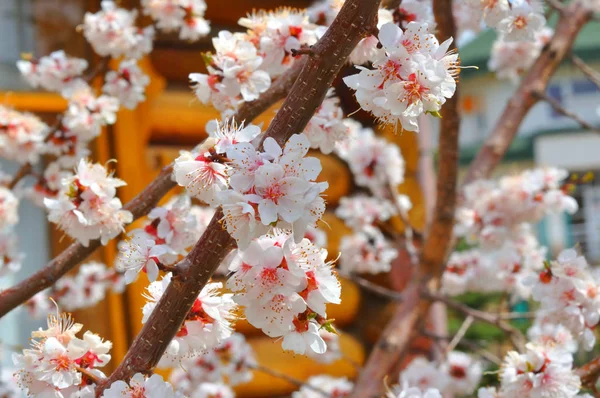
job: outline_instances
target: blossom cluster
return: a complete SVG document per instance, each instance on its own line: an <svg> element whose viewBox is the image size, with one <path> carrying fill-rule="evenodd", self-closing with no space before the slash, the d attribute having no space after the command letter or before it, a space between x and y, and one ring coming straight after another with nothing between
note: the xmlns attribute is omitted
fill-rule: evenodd
<svg viewBox="0 0 600 398"><path fill-rule="evenodd" d="M99 239L105 245L108 241L124 231L124 225L132 221L132 213L122 209L121 201L115 196L117 187L124 186L125 182L111 176L103 165L90 163L83 159L79 163L75 175L61 181L60 191L56 199L44 198L44 203L49 212L48 219L58 225L65 233L85 246L89 245L90 240Z"/></svg>
<svg viewBox="0 0 600 398"><path fill-rule="evenodd" d="M377 28L380 29L384 24L394 22L404 29L407 27L408 23L416 21L429 24L432 30L435 28L435 22L433 16L432 3L427 0L406 0L401 2L397 9L392 9L380 8L378 11L378 17ZM314 3L308 10L310 20L319 25L329 26L337 15L345 1L343 0L325 0ZM369 62L374 62L381 51L378 46L379 42L376 36L370 35L360 41L349 56L349 63L357 65L363 65Z"/></svg>
<svg viewBox="0 0 600 398"><path fill-rule="evenodd" d="M476 248L452 253L449 259L442 277L442 291L447 294L453 296L469 292L493 293L502 292L510 293L513 299L528 299L532 290L528 280L543 268L546 252L546 248L540 245L529 224L524 224L514 230L510 240L504 243L499 249L487 250Z"/></svg>
<svg viewBox="0 0 600 398"><path fill-rule="evenodd" d="M468 185L464 190L464 205L457 210L457 225L454 232L459 236L466 238L469 243L478 243L482 248L492 249L501 247L522 224L539 222L544 215L565 211L572 214L577 210L577 202L563 189L563 183L568 174L566 170L551 168L539 168L525 171L517 175L504 177L496 182L484 180L480 180Z"/></svg>
<svg viewBox="0 0 600 398"><path fill-rule="evenodd" d="M267 138L263 144L264 151L257 150L251 142L260 134L260 129L255 125L238 126L232 121L216 126L215 130L209 131L210 137L192 152L183 152L175 162L174 171L175 179L179 185L186 187L188 193L212 206L222 205L224 226L242 249L246 248L251 240L267 233L274 227L293 230L296 240L303 238L309 226L314 226L324 211L326 204L320 195L327 187L327 183L318 183L314 181L322 169L318 158L305 157L311 144L304 134L293 135L283 148L272 138Z"/></svg>
<svg viewBox="0 0 600 398"><path fill-rule="evenodd" d="M308 379L305 385L301 387L299 391L292 393L291 398L315 398L322 397L325 395L332 397L337 397L341 398L347 396L349 396L353 388L353 383L345 378L336 378L325 375L321 375L317 376L313 376Z"/></svg>
<svg viewBox="0 0 600 398"><path fill-rule="evenodd" d="M238 333L234 333L211 350L199 355L183 359L180 366L175 367L170 376L170 382L178 387L178 391L188 396L196 396L194 392L206 383L225 384L231 386L249 382L253 376L251 370L256 364L251 346L246 341L243 335Z"/></svg>
<svg viewBox="0 0 600 398"><path fill-rule="evenodd" d="M492 387L483 388L479 390L479 398L504 398L520 396L527 397L543 397L550 396L570 398L578 396L581 385L579 377L575 373L572 367L573 358L571 353L554 344L540 344L528 343L523 353L512 351L506 355L500 371L500 386L498 390Z"/></svg>
<svg viewBox="0 0 600 398"><path fill-rule="evenodd" d="M528 71L540 54L542 49L550 39L553 33L551 28L546 27L536 33L533 40L523 41L506 41L502 39L496 40L492 46L490 58L488 62L488 66L490 70L496 72L496 76L500 79L508 79L516 83L521 75Z"/></svg>
<svg viewBox="0 0 600 398"><path fill-rule="evenodd" d="M486 25L496 30L503 41L523 41L534 40L536 35L543 29L546 21L543 12L543 8L541 2L525 0L470 0L466 2L472 13L475 17L474 20L484 21Z"/></svg>
<svg viewBox="0 0 600 398"><path fill-rule="evenodd" d="M103 92L110 96L117 98L121 105L129 109L133 109L141 102L145 101L145 87L149 84L150 80L148 76L144 74L135 60L130 59L121 61L117 71L110 71L106 74L103 88Z"/></svg>
<svg viewBox="0 0 600 398"><path fill-rule="evenodd" d="M270 12L256 12L240 19L238 23L248 31L244 33L232 33L228 31L222 31L212 40L215 51L213 54L206 54L205 58L208 74L190 73L190 79L195 86L196 95L202 103L210 103L225 116L229 116L241 103L255 100L270 87L271 81L279 76L295 62L290 50L315 43L317 38L315 26L309 23L306 12L287 8L283 8Z"/></svg>
<svg viewBox="0 0 600 398"><path fill-rule="evenodd" d="M356 99L362 108L382 122L394 125L400 124L404 130L419 132L418 118L425 113L437 115L446 100L454 95L459 67L458 54L448 50L452 42L451 38L440 44L426 22L410 22L404 31L394 23L385 23L379 30L378 39L383 49L373 62L373 69L356 66L360 73L343 78L346 85L355 91Z"/></svg>
<svg viewBox="0 0 600 398"><path fill-rule="evenodd" d="M84 59L77 58L68 56L64 51L60 50L52 53L39 59L19 60L16 64L23 77L25 78L28 84L35 88L40 87L50 91L60 92L67 88L74 81L81 76L88 66L88 62Z"/></svg>
<svg viewBox="0 0 600 398"><path fill-rule="evenodd" d="M453 253L447 266L442 281L443 291L454 296L469 291L492 292L507 292L512 294L514 298L529 298L531 286L525 282L530 277L543 268L546 254L546 249L540 245L533 232L532 226L548 214L566 211L572 214L577 208L577 203L566 191L562 184L567 175L566 171L554 168L541 168L532 170L527 170L518 175L505 177L496 182L484 180L474 182L465 187L463 205L457 211L456 235L475 247L467 251Z"/></svg>
<svg viewBox="0 0 600 398"><path fill-rule="evenodd" d="M326 97L317 109L304 130L304 133L310 142L311 148L318 149L325 154L330 154L339 145L343 145L342 143L349 138L350 127L344 121L344 114L339 104L339 100L334 94L331 88Z"/></svg>
<svg viewBox="0 0 600 398"><path fill-rule="evenodd" d="M31 396L74 397L94 397L95 380L106 377L99 368L105 366L111 359L109 352L112 346L111 342L103 340L97 335L86 330L81 339L75 336L83 329L81 324L74 323L70 316L65 314L48 315L48 328L32 332L32 339L31 348L23 350L22 354L13 353L13 361L17 370L15 376L21 389L25 390Z"/></svg>
<svg viewBox="0 0 600 398"><path fill-rule="evenodd" d="M436 363L429 361L423 357L418 357L412 360L408 366L400 373L400 382L403 389L412 388L416 388L421 390L425 393L424 397L436 397L435 391L439 391L459 396L467 396L474 393L480 381L483 374L483 367L482 363L474 359L469 355L463 352L457 351L451 351L441 363ZM412 397L410 394L403 396ZM403 397L402 393L398 396ZM422 395L414 395L419 397ZM427 390L434 390L430 392Z"/></svg>
<svg viewBox="0 0 600 398"><path fill-rule="evenodd" d="M370 273L388 272L391 268L391 263L398 255L390 236L384 235L381 228L400 212L404 215L412 207L408 196L397 194L397 188L404 180L404 161L397 145L375 135L372 129L364 128L354 121L346 120L346 125L350 127L349 140L336 146L336 152L348 165L358 186L368 189L370 196L362 193L341 199L335 214L354 232L350 235L343 237L340 244L340 266L345 272Z"/></svg>
<svg viewBox="0 0 600 398"><path fill-rule="evenodd" d="M154 28L150 26L143 29L138 28L135 24L135 20L137 16L137 11L131 11L118 7L114 1L108 0L101 1L101 10L96 13L86 13L84 17L83 29L83 33L86 39L92 46L95 52L101 56L109 56L114 58L118 58L123 56L134 59L138 59L152 50L152 43L154 36Z"/></svg>
<svg viewBox="0 0 600 398"><path fill-rule="evenodd" d="M326 262L327 251L315 246L306 238L297 243L289 234L277 230L273 235L265 235L251 242L247 248L239 251L237 257L230 266L232 274L227 282L227 287L235 293L233 299L244 308L244 312L249 323L258 328L271 337L283 337L282 344L283 348L301 354L311 351L321 355L326 352L327 346L318 329L323 328L333 331L333 327L327 319L326 304L340 304L341 285L332 269L332 264Z"/></svg>
<svg viewBox="0 0 600 398"><path fill-rule="evenodd" d="M181 195L176 197L163 206L155 208L148 214L148 223L142 228L130 231L126 240L119 243L119 254L117 258L115 267L124 273L126 283L134 283L140 271L146 273L150 282L156 281L160 267L172 266L183 256L187 254L188 250L199 238L206 228L210 219L214 213L213 209L192 205L190 197L186 195Z"/></svg>
<svg viewBox="0 0 600 398"><path fill-rule="evenodd" d="M159 363L159 367L166 367L175 366L185 358L189 358L216 347L232 335L232 323L235 318L236 305L232 299L232 293L222 293L223 283L216 282L206 284L200 292L180 329L177 333L175 338L171 341ZM143 308L143 324L147 321L172 280L172 273L167 273L162 279L151 283L147 288L146 303Z"/></svg>
<svg viewBox="0 0 600 398"><path fill-rule="evenodd" d="M102 394L102 398L136 398L140 397L151 398L185 398L179 391L174 391L173 386L169 383L164 381L160 375L156 374L147 377L140 373L135 373L128 382L118 380L112 383Z"/></svg>
<svg viewBox="0 0 600 398"><path fill-rule="evenodd" d="M195 41L209 34L210 32L210 26L208 21L203 18L206 10L206 4L204 0L143 0L142 5L144 14L149 15L156 23L156 27L165 32L171 32L179 30L179 39L184 40Z"/></svg>
<svg viewBox="0 0 600 398"><path fill-rule="evenodd" d="M0 186L0 276L17 271L21 268L21 265L24 255L18 251L17 240L14 232L14 228L19 220L19 200L10 189Z"/></svg>
<svg viewBox="0 0 600 398"><path fill-rule="evenodd" d="M536 314L538 322L544 324L548 323L561 325L568 330L576 340L581 341L584 349L590 351L594 347L596 340L594 331L600 322L600 275L590 267L584 257L578 255L574 249L568 249L559 254L557 260L546 264L545 268L540 272L538 278L531 278L534 282L532 294L534 300L539 301L540 307Z"/></svg>
<svg viewBox="0 0 600 398"><path fill-rule="evenodd" d="M0 156L6 159L16 161L20 163L33 162L37 162L43 146L43 142L48 130L48 126L37 117L31 114L19 112L0 105Z"/></svg>

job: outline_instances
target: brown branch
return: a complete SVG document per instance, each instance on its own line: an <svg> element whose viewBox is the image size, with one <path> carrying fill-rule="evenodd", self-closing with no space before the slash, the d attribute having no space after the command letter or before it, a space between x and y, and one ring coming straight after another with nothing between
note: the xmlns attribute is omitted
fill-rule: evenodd
<svg viewBox="0 0 600 398"><path fill-rule="evenodd" d="M96 395L101 397L103 390L118 380L129 380L136 372L147 372L155 367L170 342L179 330L200 291L226 256L235 246L235 242L221 225L222 211L219 209L204 233L192 250L177 266L180 273L167 288L147 321L131 346L124 359L112 375L97 387ZM359 40L366 35L377 22L378 0L347 0L338 15L323 37L312 47L317 56L308 58L282 106L269 126L262 138L272 137L281 144L285 143L291 135L302 132L318 107L322 102L331 84Z"/></svg>
<svg viewBox="0 0 600 398"><path fill-rule="evenodd" d="M562 61L570 52L574 42L580 30L593 16L591 5L585 0L576 0L566 5L561 13L553 36L522 81L520 86L510 99L491 134L487 138L477 156L470 166L466 178L465 183L490 176L492 171L501 160L518 132L519 127L531 108L537 103L536 92L545 92L549 81Z"/></svg>
<svg viewBox="0 0 600 398"><path fill-rule="evenodd" d="M433 222L423 246L419 272L420 281L412 282L404 292L404 300L398 307L368 359L363 371L359 376L351 397L360 398L378 396L383 386L381 382L395 363L404 356L409 346L411 331L417 330L418 324L425 321L432 303L420 298L421 284L430 279L435 287L439 281L451 246L456 202L456 189L458 170L458 139L460 123L458 112L458 86L454 96L445 103L441 111L442 115L439 146L440 150L438 176L436 201ZM456 29L452 11L452 0L434 0L433 6L440 42L450 37L456 37Z"/></svg>
<svg viewBox="0 0 600 398"><path fill-rule="evenodd" d="M92 240L87 247L77 242L72 244L40 270L15 286L0 292L0 318L41 291L53 285L60 278L82 261L101 245L99 240ZM124 209L132 212L134 220L146 215L175 184L171 181L172 167L167 165L161 172L158 177L133 199L125 205Z"/></svg>
<svg viewBox="0 0 600 398"><path fill-rule="evenodd" d="M564 107L556 100L543 92L535 92L534 94L537 98L545 100L553 109L554 111L563 115L570 118L576 122L583 128L590 131L594 132L599 133L600 131L595 127L583 119L577 114L569 110Z"/></svg>
<svg viewBox="0 0 600 398"><path fill-rule="evenodd" d="M595 70L588 65L580 58L574 54L571 54L570 58L572 63L581 70L581 71L590 81L596 85L599 90L600 88L600 73Z"/></svg>
<svg viewBox="0 0 600 398"><path fill-rule="evenodd" d="M32 167L31 163L27 163L23 165L22 165L15 174L9 183L8 182L7 188L12 190L21 180L32 172Z"/></svg>
<svg viewBox="0 0 600 398"><path fill-rule="evenodd" d="M559 0L545 0L546 2L550 7L550 8L555 10L560 13L563 12L565 7L564 6Z"/></svg>
<svg viewBox="0 0 600 398"><path fill-rule="evenodd" d="M356 283L360 286L367 290L384 298L394 301L403 301L403 294L394 290L389 289L383 286L379 285L364 278L359 275L352 273L348 273L338 270L338 274L343 277L351 280Z"/></svg>
<svg viewBox="0 0 600 398"><path fill-rule="evenodd" d="M600 375L600 357L597 357L592 360L577 369L576 368L576 373L581 379L582 386L589 388L593 388L597 382Z"/></svg>
<svg viewBox="0 0 600 398"><path fill-rule="evenodd" d="M99 377L95 375L88 370L87 369L77 366L75 367L78 372L82 373L84 381L84 385L88 383L85 383L86 379L88 380L92 383L97 385L102 379Z"/></svg>
<svg viewBox="0 0 600 398"><path fill-rule="evenodd" d="M94 240L86 247L77 242L72 244L43 268L25 280L13 287L0 292L0 318L41 291L53 285L59 279L90 255L96 248L100 247L100 240ZM250 122L280 99L284 98L298 75L304 61L298 60L299 67L293 67L270 87L258 100L242 105L234 117L236 120ZM143 190L137 196L124 206L124 209L131 211L135 220L149 213L166 193L176 185L171 179L173 163L162 169L161 173Z"/></svg>

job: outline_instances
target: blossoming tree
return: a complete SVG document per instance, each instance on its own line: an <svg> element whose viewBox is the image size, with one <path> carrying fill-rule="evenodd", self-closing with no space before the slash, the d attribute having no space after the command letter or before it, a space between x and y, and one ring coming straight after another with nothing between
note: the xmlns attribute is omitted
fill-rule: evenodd
<svg viewBox="0 0 600 398"><path fill-rule="evenodd" d="M182 40L196 40L211 33L204 0L142 0L140 10L153 21L146 28L136 24L137 10L126 10L113 1L103 0L99 12L86 14L80 30L101 61L90 71L87 62L59 51L39 58L19 61L18 67L28 84L62 94L69 106L50 126L35 116L0 106L0 155L22 166L0 189L0 275L18 270L23 257L13 234L20 200L30 200L46 209L50 220L75 242L29 278L0 293L0 317L23 304L34 313L49 314L47 328L32 332L31 347L14 354L14 378L0 385L2 396L18 396L12 387L38 397L231 397L231 387L248 381L258 365L244 337L233 329L234 319L242 317L269 337L280 340L282 349L328 362L340 356L334 320L327 317L327 304L340 304L339 273L399 304L355 383L323 375L310 378L293 396L428 397L477 395L481 397L577 397L593 391L600 372L600 359L575 364L574 353L594 350L600 315L600 280L595 269L573 248L548 261L546 250L537 240L532 227L547 214L576 211L577 203L569 194L567 172L553 168L529 170L494 181L487 179L508 148L529 109L545 96L546 85L568 53L578 33L600 8L597 0L548 1L546 5L534 0L412 0L381 2L374 0L320 1L307 10L281 9L255 12L239 20L240 32L219 31L212 39L214 51L204 56L208 74L190 74L191 87L200 102L217 108L222 117L205 126L209 137L190 151L185 151L128 204L120 203L118 189L127 183L90 158L89 143L114 121L119 107L134 108L144 99L149 80L137 62L152 51L155 31L177 32ZM486 27L498 31L489 67L519 84L469 171L464 186L457 187L458 118L457 89L461 63L453 38ZM439 165L435 211L426 233L417 235L408 221L411 200L396 190L404 178L404 160L398 147L344 114L331 84L347 62L355 66L355 72L342 78L360 106L382 124L391 125L401 134L418 134L422 118L440 118ZM143 328L112 375L101 370L110 360L111 343L79 325L64 313L102 301L108 289L118 293L138 278L149 279L143 315ZM320 161L308 155L310 149L333 153L347 163L358 192L343 199L335 212L353 232L341 241L338 268L328 258L317 223L326 209ZM398 375L394 369L416 335L430 333L422 326L433 302L442 302L465 318L455 336L429 335L438 343L436 358L415 357ZM454 297L469 292L501 294L507 301L528 300L536 304L526 335L512 324L510 319L527 316L507 312L491 313L469 307ZM417 273L402 292L389 291L359 276L391 271L401 250L406 250ZM474 320L496 326L513 345L503 359L463 339ZM118 238L120 249L113 268L93 261L80 265L76 274L66 275L98 247ZM251 122L266 109L283 98L282 106L265 130ZM481 377L490 364L500 365L497 380L486 386ZM395 215L405 222L405 235L392 234L389 222ZM161 207L157 202L178 184L186 190ZM170 383L152 371L157 367L171 368ZM559 15L554 30L546 25L547 14ZM216 271L228 276L225 283L210 280ZM145 217L139 228L125 231L130 222ZM580 64L593 81L600 81L593 70ZM579 119L552 101L553 108ZM30 174L36 177L33 185L25 183ZM90 84L101 76L102 87ZM60 310L53 312L50 295Z"/></svg>

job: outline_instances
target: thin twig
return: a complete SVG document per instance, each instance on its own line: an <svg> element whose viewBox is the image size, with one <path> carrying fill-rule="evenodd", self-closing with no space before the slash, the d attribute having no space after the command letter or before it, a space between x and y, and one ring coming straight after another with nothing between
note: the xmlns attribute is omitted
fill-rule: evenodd
<svg viewBox="0 0 600 398"><path fill-rule="evenodd" d="M498 365L502 365L502 360L497 356L488 350L484 348L479 344L471 340L461 339L457 345L462 346L474 352L483 358L494 364ZM426 330L422 330L421 332L424 336L432 339L436 341L448 341L453 337L449 336L437 335L433 333Z"/></svg>
<svg viewBox="0 0 600 398"><path fill-rule="evenodd" d="M576 55L572 53L570 56L572 63L581 70L581 71L591 82L595 84L598 89L600 89L600 73L595 70L588 65L580 58Z"/></svg>
<svg viewBox="0 0 600 398"><path fill-rule="evenodd" d="M394 290L389 289L385 287L372 282L354 273L348 273L338 270L338 274L343 277L351 280L367 290L380 296L388 299L394 301L402 301L403 297L403 294Z"/></svg>
<svg viewBox="0 0 600 398"><path fill-rule="evenodd" d="M96 375L95 375L88 370L75 365L75 369L79 372L83 374L83 376L93 382L93 384L99 384L100 381L101 383L102 378L101 378Z"/></svg>
<svg viewBox="0 0 600 398"><path fill-rule="evenodd" d="M425 290L421 293L424 298L445 303L447 306L474 318L476 320L482 321L495 326L504 332L508 334L516 348L521 351L524 347L525 339L521 332L516 328L507 322L498 314L494 314L478 310L456 301L450 299L442 294L430 292Z"/></svg>
<svg viewBox="0 0 600 398"><path fill-rule="evenodd" d="M569 110L562 106L559 102L543 92L536 92L535 96L546 101L556 112L570 118L579 124L583 129L589 130L593 132L600 133L598 129L586 121L582 119L579 115Z"/></svg>
<svg viewBox="0 0 600 398"><path fill-rule="evenodd" d="M331 397L328 393L321 389L303 381L295 378L284 373L273 369L268 368L259 364L251 365L251 368L276 378L284 380L289 383L294 385L299 388L305 387L314 391L326 397Z"/></svg>
<svg viewBox="0 0 600 398"><path fill-rule="evenodd" d="M559 12L560 13L564 11L564 5L558 0L545 0L548 5L553 9Z"/></svg>
<svg viewBox="0 0 600 398"><path fill-rule="evenodd" d="M454 350L459 343L461 341L471 325L473 324L474 318L472 315L468 315L463 322L461 326L448 345L445 352L450 352Z"/></svg>

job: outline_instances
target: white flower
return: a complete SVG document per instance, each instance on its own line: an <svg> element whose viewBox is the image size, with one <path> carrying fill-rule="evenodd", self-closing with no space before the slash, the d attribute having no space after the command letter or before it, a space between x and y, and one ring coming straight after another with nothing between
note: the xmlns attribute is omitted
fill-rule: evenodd
<svg viewBox="0 0 600 398"><path fill-rule="evenodd" d="M117 71L109 71L106 75L103 90L105 93L118 99L121 105L129 109L133 109L141 102L145 100L145 88L150 82L149 77L143 73L137 64L136 60L125 60L120 63Z"/></svg>
<svg viewBox="0 0 600 398"><path fill-rule="evenodd" d="M174 368L170 378L171 383L178 386L178 390L188 396L192 395L192 391L201 383L225 383L232 386L248 382L253 376L251 369L256 363L251 346L247 343L243 335L238 333L233 333L230 337L211 350L198 355L183 359L180 366Z"/></svg>
<svg viewBox="0 0 600 398"><path fill-rule="evenodd" d="M134 398L140 397L153 398L171 398L179 396L173 392L173 388L169 383L164 381L160 375L154 374L148 378L145 378L141 373L137 373L130 379L129 384L121 380L114 382L104 392L102 397L107 398L121 398L125 397Z"/></svg>
<svg viewBox="0 0 600 398"><path fill-rule="evenodd" d="M0 231L7 231L13 227L18 223L19 219L18 211L19 201L12 191L8 189L3 186L0 186Z"/></svg>
<svg viewBox="0 0 600 398"><path fill-rule="evenodd" d="M524 2L517 6L513 6L510 10L507 16L498 22L497 28L505 41L530 41L534 40L536 35L545 25L545 19L543 15L533 10L531 6L526 2Z"/></svg>
<svg viewBox="0 0 600 398"><path fill-rule="evenodd" d="M36 164L43 149L43 142L49 130L48 126L37 117L32 114L19 112L0 105L0 155L4 158L22 163L30 162Z"/></svg>
<svg viewBox="0 0 600 398"><path fill-rule="evenodd" d="M410 22L404 32L395 23L387 23L380 27L379 40L385 51L380 52L373 65L373 70L357 66L359 73L344 78L344 82L355 91L356 99L363 109L370 112L381 121L394 124L400 122L404 130L419 131L417 120L420 114L438 112L447 99L453 96L456 86L455 79L457 75L458 59L456 54L447 52L452 40L450 39L440 44L430 31L427 23L419 22Z"/></svg>
<svg viewBox="0 0 600 398"><path fill-rule="evenodd" d="M400 184L404 181L404 160L397 146L388 142L382 138L376 137L372 129L366 128L358 127L352 129L352 133L348 141L347 146L342 147L338 147L338 153L348 164L352 172L357 185L369 188L374 195L382 197L388 197L390 189Z"/></svg>
<svg viewBox="0 0 600 398"><path fill-rule="evenodd" d="M67 86L77 77L81 76L88 66L88 62L84 59L76 58L67 56L64 51L60 50L51 53L50 55L42 57L38 60L21 60L17 61L17 67L30 85L34 87L41 87L47 90L52 91L60 92Z"/></svg>
<svg viewBox="0 0 600 398"><path fill-rule="evenodd" d="M572 370L572 355L560 349L547 346L540 346L529 343L526 347L526 351L522 354L512 351L507 354L500 375L501 382L500 395L505 396L557 397L575 397L579 391L581 384L579 378Z"/></svg>
<svg viewBox="0 0 600 398"><path fill-rule="evenodd" d="M482 364L475 360L465 353L457 351L453 351L448 353L446 360L439 369L447 374L449 382L444 392L451 392L457 395L469 395L473 393L477 387L483 374Z"/></svg>
<svg viewBox="0 0 600 398"><path fill-rule="evenodd" d="M111 359L108 353L112 344L89 332L85 332L83 340L74 336L81 330L82 325L74 323L68 315L59 314L48 316L48 329L32 332L32 348L23 350L22 354L13 354L13 361L17 369L15 376L22 388L31 396L66 397L91 397L93 380L86 375L90 373L99 379L106 376L95 367L104 366Z"/></svg>
<svg viewBox="0 0 600 398"><path fill-rule="evenodd" d="M311 376L307 381L308 386L301 387L299 391L292 393L292 398L318 398L323 396L323 392L332 397L343 397L349 395L351 392L354 384L345 378L335 378L325 375ZM307 387L309 386L314 388Z"/></svg>
<svg viewBox="0 0 600 398"><path fill-rule="evenodd" d="M125 185L125 182L109 175L104 167L98 164L91 164L82 159L79 163L75 175L62 181L61 191L56 199L44 198L44 203L49 211L48 217L50 221L59 225L62 230L85 246L89 246L89 240L100 239L103 245L123 231L125 224L132 221L132 214L128 211L123 210L120 200L115 197L117 187Z"/></svg>
<svg viewBox="0 0 600 398"><path fill-rule="evenodd" d="M127 284L134 282L137 278L139 272L144 271L147 275L150 282L156 281L159 270L158 265L160 261L159 257L167 253L167 247L163 245L157 245L154 240L146 238L142 233L134 235L131 239L121 242L119 246L120 255L117 261L117 267L123 272L125 272L125 279Z"/></svg>
<svg viewBox="0 0 600 398"><path fill-rule="evenodd" d="M86 13L84 17L83 32L86 39L92 46L95 52L102 56L109 56L116 58L122 56L126 56L133 59L138 59L152 50L152 42L154 34L154 30L152 26L147 27L142 30L137 28L134 24L137 15L137 11L129 11L118 7L112 0L102 0L101 5L102 9L96 13Z"/></svg>
<svg viewBox="0 0 600 398"><path fill-rule="evenodd" d="M405 385L404 387L394 392L388 392L385 398L443 398L439 390L434 388L430 388L422 389L418 387L409 387Z"/></svg>
<svg viewBox="0 0 600 398"><path fill-rule="evenodd" d="M401 384L406 387L416 387L422 390L426 390L434 388L444 392L449 382L449 379L446 373L437 368L434 364L422 357L417 357L411 361L409 365L401 372L400 377Z"/></svg>
<svg viewBox="0 0 600 398"><path fill-rule="evenodd" d="M372 197L360 194L354 196L341 198L339 205L336 209L336 216L343 220L347 225L355 230L360 230L365 226L372 225L378 222L385 222L398 212L391 202L385 199Z"/></svg>
<svg viewBox="0 0 600 398"><path fill-rule="evenodd" d="M307 321L300 321L296 319L294 322L295 329L284 335L282 345L283 350L291 350L298 354L304 355L308 349L317 354L324 354L327 348L326 343L319 334L318 325L313 322Z"/></svg>
<svg viewBox="0 0 600 398"><path fill-rule="evenodd" d="M160 366L172 366L183 358L195 355L200 352L215 347L232 334L232 324L234 317L233 312L236 307L231 294L221 294L222 283L207 283L196 299L181 328L169 345L160 362ZM167 287L171 281L172 276L170 272L159 281L151 283L148 287L147 303L143 308L143 324L147 321Z"/></svg>
<svg viewBox="0 0 600 398"><path fill-rule="evenodd" d="M21 268L22 262L25 256L18 251L16 235L10 231L5 233L0 233L0 277L10 273L18 272Z"/></svg>
<svg viewBox="0 0 600 398"><path fill-rule="evenodd" d="M219 198L223 207L226 228L242 248L246 247L249 239L257 238L274 227L282 228L294 231L294 237L298 242L303 238L307 228L314 225L325 211L324 200L319 196L327 187L327 183L318 183L314 181L321 170L320 160L305 156L311 144L302 133L291 137L282 149L272 137L265 139L263 152L256 151L250 144L242 143L232 145L227 151L228 157L232 159L230 173L231 188L219 194ZM255 220L259 220L263 227L258 227Z"/></svg>
<svg viewBox="0 0 600 398"><path fill-rule="evenodd" d="M391 268L391 263L398 255L398 251L386 239L383 235L380 230L370 226L365 226L362 230L351 235L343 237L340 243L340 266L346 273L369 273L374 274L382 272L388 272Z"/></svg>
<svg viewBox="0 0 600 398"><path fill-rule="evenodd" d="M216 397L221 398L234 398L235 396L233 391L227 385L214 383L200 383L194 390L191 394L189 398L212 398Z"/></svg>
<svg viewBox="0 0 600 398"><path fill-rule="evenodd" d="M310 142L311 148L315 149L319 149L325 154L331 153L334 149L337 143L348 138L348 128L343 122L343 112L339 105L339 99L335 97L332 89L330 89L327 96L317 109L304 130L304 133Z"/></svg>
<svg viewBox="0 0 600 398"><path fill-rule="evenodd" d="M110 96L103 95L96 97L91 87L81 79L69 86L67 90L63 91L63 96L69 99L69 106L62 123L67 128L84 140L88 141L100 135L101 127L109 124L113 124L116 120L116 113L119 107L118 99Z"/></svg>

